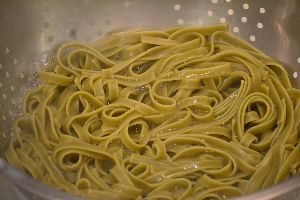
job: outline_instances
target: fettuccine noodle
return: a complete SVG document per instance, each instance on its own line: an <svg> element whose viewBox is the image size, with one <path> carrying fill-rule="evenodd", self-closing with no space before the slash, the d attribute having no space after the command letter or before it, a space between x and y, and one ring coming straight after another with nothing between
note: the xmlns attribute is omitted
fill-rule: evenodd
<svg viewBox="0 0 300 200"><path fill-rule="evenodd" d="M117 33L107 38L88 45L77 43L64 44L59 49L54 63L38 73L41 83L39 87L29 92L24 101L23 114L16 122L13 128L15 135L6 152L7 160L17 168L29 174L35 179L60 189L91 199L145 199L150 200L167 199L221 199L244 195L268 187L300 172L300 150L299 133L300 111L300 90L293 88L286 70L275 60L267 56L247 43L227 32L227 25L216 25L207 27L174 28L169 30L139 31Z"/></svg>

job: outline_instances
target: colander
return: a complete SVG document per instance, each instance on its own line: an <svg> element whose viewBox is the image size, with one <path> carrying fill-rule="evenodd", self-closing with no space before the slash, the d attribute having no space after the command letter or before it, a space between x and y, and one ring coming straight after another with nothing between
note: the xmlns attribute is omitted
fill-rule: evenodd
<svg viewBox="0 0 300 200"><path fill-rule="evenodd" d="M44 65L52 61L54 53L57 47L64 42L74 40L85 42L90 42L113 32L145 28L165 28L175 26L199 26L220 23L228 23L231 32L249 42L267 54L286 64L291 77L296 85L300 86L300 79L297 78L300 67L300 0L181 0L100 0L53 0L49 1L43 0L0 0L0 150L1 154L0 161L0 199L80 199L78 198L54 189L34 180L30 177L9 166L3 157L3 153L10 139L13 135L10 128L12 123L19 115L22 97L30 89L38 85L36 71ZM258 200L278 199L300 200L300 175L289 179L279 184L259 192L242 197L236 198L241 200L260 199Z"/></svg>

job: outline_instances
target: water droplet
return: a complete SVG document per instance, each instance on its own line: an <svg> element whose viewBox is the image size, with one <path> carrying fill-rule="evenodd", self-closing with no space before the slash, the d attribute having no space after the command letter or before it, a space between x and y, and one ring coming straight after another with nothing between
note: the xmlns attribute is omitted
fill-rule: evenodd
<svg viewBox="0 0 300 200"><path fill-rule="evenodd" d="M249 9L249 4L245 3L244 5L243 3L243 9L247 9L245 10Z"/></svg>
<svg viewBox="0 0 300 200"><path fill-rule="evenodd" d="M184 24L184 20L180 18L177 20L177 24L179 25L183 25Z"/></svg>
<svg viewBox="0 0 300 200"><path fill-rule="evenodd" d="M248 19L246 18L248 17L242 17L241 20L241 22L246 23Z"/></svg>
<svg viewBox="0 0 300 200"><path fill-rule="evenodd" d="M14 58L13 60L13 64L15 64L15 66L18 62L17 58Z"/></svg>
<svg viewBox="0 0 300 200"><path fill-rule="evenodd" d="M174 10L177 11L179 11L181 9L181 5L179 4L175 4L174 6Z"/></svg>
<svg viewBox="0 0 300 200"><path fill-rule="evenodd" d="M228 15L233 15L234 13L235 12L231 9L228 10Z"/></svg>
<svg viewBox="0 0 300 200"><path fill-rule="evenodd" d="M222 17L221 19L220 17L220 23L226 23L226 18Z"/></svg>
<svg viewBox="0 0 300 200"><path fill-rule="evenodd" d="M295 73L294 71L293 76L295 80L298 76L298 73L296 72Z"/></svg>
<svg viewBox="0 0 300 200"><path fill-rule="evenodd" d="M8 54L10 53L10 51L8 47L5 49L5 53Z"/></svg>
<svg viewBox="0 0 300 200"><path fill-rule="evenodd" d="M209 17L213 16L213 11L209 10L207 14Z"/></svg>
<svg viewBox="0 0 300 200"><path fill-rule="evenodd" d="M260 7L259 12L263 14L264 13L266 12L265 8L261 8Z"/></svg>
<svg viewBox="0 0 300 200"><path fill-rule="evenodd" d="M259 28L259 29L263 28L263 24L259 22L258 24L257 22L257 28Z"/></svg>
<svg viewBox="0 0 300 200"><path fill-rule="evenodd" d="M238 27L234 27L233 30L233 32L237 33L238 31L239 33L239 28Z"/></svg>
<svg viewBox="0 0 300 200"><path fill-rule="evenodd" d="M257 38L253 35L252 35L249 37L250 41L254 42L256 39Z"/></svg>

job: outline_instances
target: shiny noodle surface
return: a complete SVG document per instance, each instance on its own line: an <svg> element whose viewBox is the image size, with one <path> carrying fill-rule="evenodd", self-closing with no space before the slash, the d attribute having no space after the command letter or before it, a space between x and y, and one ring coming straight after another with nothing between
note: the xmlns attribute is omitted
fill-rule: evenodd
<svg viewBox="0 0 300 200"><path fill-rule="evenodd" d="M227 25L217 25L206 27L173 28L169 30L137 31L117 33L89 45L77 43L68 43L61 46L58 50L55 62L39 73L41 83L39 87L29 92L24 100L23 115L17 119L13 128L15 135L6 152L7 161L38 180L55 187L91 199L145 199L150 200L167 199L195 199L199 200L228 198L243 195L266 188L298 173L300 166L299 124L300 120L300 91L292 86L287 72L280 63L264 54L247 43L227 32Z"/></svg>

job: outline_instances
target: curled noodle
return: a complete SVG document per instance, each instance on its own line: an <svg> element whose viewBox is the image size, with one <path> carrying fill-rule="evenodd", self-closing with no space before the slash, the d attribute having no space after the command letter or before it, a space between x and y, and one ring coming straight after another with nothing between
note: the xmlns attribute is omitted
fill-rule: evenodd
<svg viewBox="0 0 300 200"><path fill-rule="evenodd" d="M248 194L268 187L298 173L300 168L299 124L300 120L300 91L292 87L286 71L277 61L267 56L244 41L228 33L226 24L206 27L178 28L162 31L137 31L118 33L89 45L70 43L62 45L50 70L38 72L42 85L28 93L24 100L23 114L15 123L13 127L15 135L6 152L6 159L13 165L40 181L60 189L91 199L146 199L150 200L163 199L220 199Z"/></svg>

